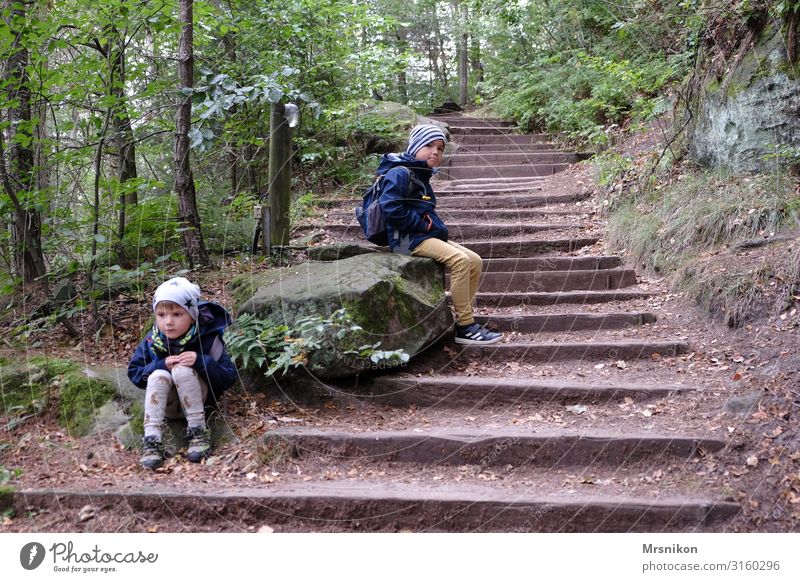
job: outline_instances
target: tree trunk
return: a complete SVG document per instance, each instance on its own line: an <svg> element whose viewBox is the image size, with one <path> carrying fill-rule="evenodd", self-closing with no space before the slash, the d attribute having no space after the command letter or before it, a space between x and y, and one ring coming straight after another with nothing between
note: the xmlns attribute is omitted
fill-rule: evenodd
<svg viewBox="0 0 800 582"><path fill-rule="evenodd" d="M484 70L481 58L481 46L479 37L473 34L470 38L471 43L469 52L470 60L470 66L475 76L476 89L484 80Z"/></svg>
<svg viewBox="0 0 800 582"><path fill-rule="evenodd" d="M459 105L463 106L467 104L469 98L468 91L468 77L469 73L468 66L468 44L469 36L467 28L468 24L468 8L466 3L454 0L454 7L459 25L459 36L457 53L458 57L459 91Z"/></svg>
<svg viewBox="0 0 800 582"><path fill-rule="evenodd" d="M203 241L200 218L197 210L195 185L190 164L190 147L188 134L191 124L191 112L192 104L191 95L179 94L176 117L176 134L174 159L175 173L175 190L178 198L179 216L183 228L182 235L185 252L191 268L210 265L210 260ZM193 87L193 0L179 0L179 19L182 25L178 54L179 89Z"/></svg>
<svg viewBox="0 0 800 582"><path fill-rule="evenodd" d="M435 34L435 38L438 44L438 57L441 62L441 85L442 89L449 92L449 78L447 66L447 60L443 37L438 17L435 10L433 12L433 21Z"/></svg>
<svg viewBox="0 0 800 582"><path fill-rule="evenodd" d="M11 54L6 63L6 101L13 104L7 112L10 125L8 132L10 147L7 168L4 141L0 138L0 170L5 191L11 200L15 211L15 221L13 227L15 273L22 278L23 283L30 284L46 274L46 270L41 240L41 217L30 201L35 184L34 169L34 154L31 131L31 100L30 81L27 70L29 54L22 44L22 31L13 29L15 22L24 22L26 18L24 4L3 0L3 13L7 15L5 23L14 39L11 46Z"/></svg>
<svg viewBox="0 0 800 582"><path fill-rule="evenodd" d="M124 251L122 243L126 227L128 208L138 204L137 190L129 188L127 182L138 178L134 137L125 90L126 75L125 64L125 44L117 30L113 29L111 38L113 39L109 45L109 86L112 99L111 123L113 130L112 142L116 159L116 176L120 190L116 248L118 259L121 263L125 262Z"/></svg>
<svg viewBox="0 0 800 582"><path fill-rule="evenodd" d="M399 100L404 105L408 104L408 98L407 75L404 62L406 50L408 46L407 31L404 27L399 27L396 32L397 43L396 45L398 70L396 75Z"/></svg>

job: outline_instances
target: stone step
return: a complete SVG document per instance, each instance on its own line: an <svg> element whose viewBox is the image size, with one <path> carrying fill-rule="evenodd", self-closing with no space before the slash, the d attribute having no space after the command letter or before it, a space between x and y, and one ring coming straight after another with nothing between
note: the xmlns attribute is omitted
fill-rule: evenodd
<svg viewBox="0 0 800 582"><path fill-rule="evenodd" d="M445 158L451 155L466 153L497 152L531 152L531 153L557 150L558 146L556 144L541 142L543 143L529 143L523 144L503 143L499 144L483 143L469 144L471 143L450 144L445 154Z"/></svg>
<svg viewBox="0 0 800 582"><path fill-rule="evenodd" d="M548 176L558 173L567 169L569 164L562 163L496 165L489 166L479 165L448 167L440 168L439 177L443 180L454 180L478 178L490 179L494 177L525 177Z"/></svg>
<svg viewBox="0 0 800 582"><path fill-rule="evenodd" d="M497 118L481 118L462 116L434 116L433 118L437 120L448 124L450 128L454 127L473 126L498 127L515 127L517 123Z"/></svg>
<svg viewBox="0 0 800 582"><path fill-rule="evenodd" d="M517 134L518 128L511 126L503 126L505 127L483 125L475 123L471 123L457 126L451 126L450 130L452 141L458 143L463 135L475 136L478 135L483 136L495 136L507 134Z"/></svg>
<svg viewBox="0 0 800 582"><path fill-rule="evenodd" d="M675 384L637 383L623 383L615 384L599 382L566 380L541 380L525 378L458 376L408 377L393 375L385 375L374 379L369 388L369 400L376 403L402 407L412 405L423 407L434 406L448 408L465 407L470 408L487 404L498 405L513 405L541 401L563 405L573 403L596 403L623 400L627 398L643 400L685 393L694 393L701 389L696 386Z"/></svg>
<svg viewBox="0 0 800 582"><path fill-rule="evenodd" d="M548 143L550 137L546 134L482 134L475 133L471 134L453 136L454 145L460 146L463 145L527 145L541 143Z"/></svg>
<svg viewBox="0 0 800 582"><path fill-rule="evenodd" d="M531 224L509 223L465 224L451 223L447 225L451 237L462 237L491 236L500 237L576 228L577 224ZM351 224L331 224L321 227L332 233L347 234L357 234L363 232L354 215Z"/></svg>
<svg viewBox="0 0 800 582"><path fill-rule="evenodd" d="M499 185L483 184L462 184L455 186L434 187L437 195L446 195L451 194L473 196L523 196L536 193L542 191L542 186L541 182L526 182L523 183Z"/></svg>
<svg viewBox="0 0 800 582"><path fill-rule="evenodd" d="M491 222L503 220L514 221L518 223L522 221L546 218L578 217L592 215L592 211L576 207L572 209L551 210L533 209L495 209L473 210L443 208L437 204L437 213L444 219L447 224L468 221L478 221ZM328 219L350 220L354 215L355 202L351 202L349 207L338 210L333 210L326 213Z"/></svg>
<svg viewBox="0 0 800 582"><path fill-rule="evenodd" d="M539 186L543 184L545 177L527 176L516 177L502 176L490 176L467 179L449 180L444 180L437 177L434 182L436 192L440 188L451 188L461 186L467 186L474 187L480 185L489 188L516 186L528 184Z"/></svg>
<svg viewBox="0 0 800 582"><path fill-rule="evenodd" d="M20 515L26 515L30 508L75 515L85 506L102 507L104 511L142 515L161 514L167 509L180 529L182 522L193 523L200 506L207 516L220 516L236 531L268 524L291 531L329 531L392 532L397 531L484 532L622 532L719 531L722 523L735 517L741 510L738 504L705 497L673 496L643 497L578 494L570 496L537 494L535 487L505 489L496 486L460 485L425 486L412 484L358 481L278 485L262 488L250 487L245 491L214 492L143 489L123 493L102 491L42 489L16 491L8 495L12 508Z"/></svg>
<svg viewBox="0 0 800 582"><path fill-rule="evenodd" d="M660 435L642 431L638 432L582 431L554 429L532 433L531 429L498 428L426 428L420 432L405 430L383 430L358 433L308 427L299 427L274 430L265 434L263 444L267 450L282 449L295 458L322 456L331 463L358 459L373 462L497 466L540 466L550 468L581 465L595 467L612 463L617 470L646 459L657 459L660 465L673 457L678 461L686 462L700 453L714 453L725 447L725 440L697 435Z"/></svg>
<svg viewBox="0 0 800 582"><path fill-rule="evenodd" d="M616 290L612 291L580 291L558 292L498 293L477 293L475 299L476 307L511 308L529 306L537 306L565 304L592 304L645 299L655 296L652 292L634 290Z"/></svg>
<svg viewBox="0 0 800 582"><path fill-rule="evenodd" d="M463 208L476 210L481 209L501 209L506 210L510 209L535 208L579 202L588 198L590 194L580 195L566 194L550 195L539 192L515 193L479 190L473 193L467 193L463 191L439 192L437 196L437 209Z"/></svg>
<svg viewBox="0 0 800 582"><path fill-rule="evenodd" d="M589 197L589 193L577 195L567 194L551 195L535 192L520 193L516 191L499 192L495 191L488 191L484 188L473 193L464 191L441 191L437 189L437 209L466 209L476 211L482 209L494 209L504 212L520 209L539 208L546 206L567 204L582 201ZM361 202L360 198L322 198L314 200L314 205L321 208L330 208L345 207L349 213Z"/></svg>
<svg viewBox="0 0 800 582"><path fill-rule="evenodd" d="M497 240L455 241L474 251L484 259L499 258L524 257L537 254L543 254L551 252L573 252L581 248L594 245L599 241L599 237L586 237L582 238L571 238L548 240Z"/></svg>
<svg viewBox="0 0 800 582"><path fill-rule="evenodd" d="M636 273L633 269L606 269L602 270L528 271L502 272L489 272L483 274L479 283L478 291L485 293L528 292L548 292L581 290L594 291L615 290L637 284Z"/></svg>
<svg viewBox="0 0 800 582"><path fill-rule="evenodd" d="M635 313L575 313L553 314L517 315L497 315L475 316L475 321L499 331L513 331L530 334L593 330L597 331L614 329L618 329L655 323L657 319L656 314L643 312Z"/></svg>
<svg viewBox="0 0 800 582"><path fill-rule="evenodd" d="M466 346L454 344L454 351L449 358L451 363L457 360L482 361L498 361L547 362L578 360L626 360L648 358L657 353L665 358L687 353L690 347L686 341L660 341L634 340L630 341L553 342L515 342L501 343L485 346L470 345Z"/></svg>
<svg viewBox="0 0 800 582"><path fill-rule="evenodd" d="M481 166L499 166L533 164L571 164L577 162L577 156L571 152L502 152L498 153L460 153L446 156L441 165L442 168L447 168L476 165ZM500 175L506 175L502 170Z"/></svg>
<svg viewBox="0 0 800 582"><path fill-rule="evenodd" d="M595 256L573 257L555 257L512 258L496 259L487 259L483 261L483 272L549 271L566 271L577 270L610 269L618 267L623 263L620 256Z"/></svg>

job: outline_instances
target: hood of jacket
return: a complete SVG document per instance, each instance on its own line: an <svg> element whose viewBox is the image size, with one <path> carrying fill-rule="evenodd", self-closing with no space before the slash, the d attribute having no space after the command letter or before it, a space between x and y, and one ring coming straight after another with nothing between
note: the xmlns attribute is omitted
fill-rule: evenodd
<svg viewBox="0 0 800 582"><path fill-rule="evenodd" d="M229 326L232 322L231 316L226 309L219 304L207 301L200 301L198 304L199 320L201 335L214 334L222 334L225 328Z"/></svg>
<svg viewBox="0 0 800 582"><path fill-rule="evenodd" d="M376 171L376 175L383 175L395 167L404 166L412 170L417 178L423 181L429 181L432 175L438 172L438 169L430 168L425 160L420 161L405 153L399 154L392 153L383 155Z"/></svg>

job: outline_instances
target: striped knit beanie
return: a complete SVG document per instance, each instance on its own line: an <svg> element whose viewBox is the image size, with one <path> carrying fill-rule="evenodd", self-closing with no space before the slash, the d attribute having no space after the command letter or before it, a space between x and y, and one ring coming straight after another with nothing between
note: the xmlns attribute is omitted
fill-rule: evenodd
<svg viewBox="0 0 800 582"><path fill-rule="evenodd" d="M408 147L407 146L406 153L414 158L418 151L435 140L442 140L446 145L447 139L444 133L438 126L432 125L418 125L411 130Z"/></svg>

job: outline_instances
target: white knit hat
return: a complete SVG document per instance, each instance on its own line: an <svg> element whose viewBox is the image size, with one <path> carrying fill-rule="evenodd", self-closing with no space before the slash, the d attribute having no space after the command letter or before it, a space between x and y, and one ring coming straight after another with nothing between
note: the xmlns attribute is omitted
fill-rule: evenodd
<svg viewBox="0 0 800 582"><path fill-rule="evenodd" d="M435 125L416 125L411 131L409 138L409 142L406 153L413 157L421 149L435 140L442 140L446 145L447 139L442 129Z"/></svg>
<svg viewBox="0 0 800 582"><path fill-rule="evenodd" d="M201 293L200 287L193 283L182 277L175 277L161 284L156 290L153 299L153 310L155 311L157 304L161 302L168 301L175 303L184 308L196 322L198 318L198 303Z"/></svg>

